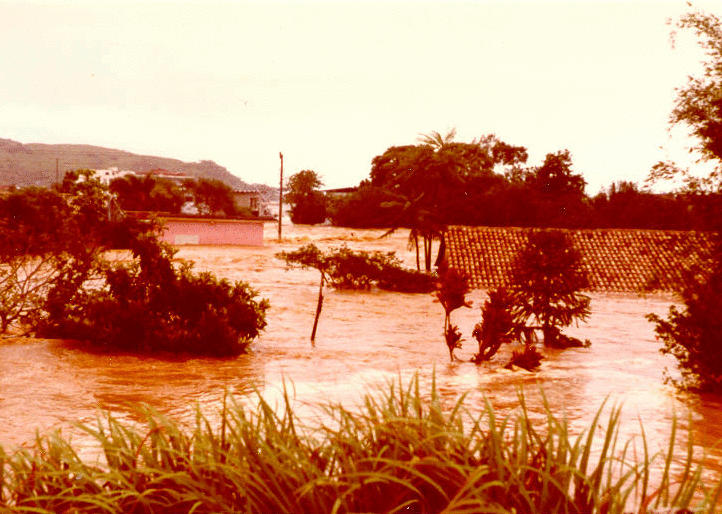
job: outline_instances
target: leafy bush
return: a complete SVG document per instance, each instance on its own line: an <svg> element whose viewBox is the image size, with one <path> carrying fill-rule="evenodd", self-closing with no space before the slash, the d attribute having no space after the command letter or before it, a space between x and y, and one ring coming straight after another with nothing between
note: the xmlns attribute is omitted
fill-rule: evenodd
<svg viewBox="0 0 722 514"><path fill-rule="evenodd" d="M374 284L383 289L407 292L427 292L431 290L433 281L432 276L404 268L392 252L377 252L355 251L344 246L340 248L333 248L325 253L313 244L309 244L291 252L278 252L275 257L284 260L288 265L317 269L320 273L319 293L314 323L311 335L311 341L315 340L316 331L323 304L323 290L327 282L340 289L368 289Z"/></svg>
<svg viewBox="0 0 722 514"><path fill-rule="evenodd" d="M445 311L444 330L443 334L449 351L451 361L454 360L453 350L461 348L461 335L457 326L452 325L450 316L453 311L462 307L471 307L471 302L467 301L466 296L470 289L466 275L453 268L447 268L441 273L434 292L435 301L441 304Z"/></svg>
<svg viewBox="0 0 722 514"><path fill-rule="evenodd" d="M555 347L582 346L586 344L568 337L561 337L560 327L566 327L577 321L585 321L590 313L590 298L579 292L589 286L588 278L582 266L580 254L571 244L565 233L559 230L531 230L529 234L528 244L518 257L514 267L515 271L512 280L512 290L521 320L533 319L542 331L545 345Z"/></svg>
<svg viewBox="0 0 722 514"><path fill-rule="evenodd" d="M103 218L97 219L92 214L100 208L96 205L103 199L88 188L84 194L66 197L52 190L31 187L17 190L0 199L0 332L7 332L11 327L26 328L33 317L37 316L48 293L62 280L67 282L69 276L84 280L90 277L95 269L99 252L107 246L110 235L110 224Z"/></svg>
<svg viewBox="0 0 722 514"><path fill-rule="evenodd" d="M326 218L326 197L319 189L323 184L319 175L314 170L303 170L290 176L287 182L287 193L284 199L291 204L291 219L293 223L312 224L323 223Z"/></svg>
<svg viewBox="0 0 722 514"><path fill-rule="evenodd" d="M540 366L543 359L543 356L535 346L531 345L524 345L523 349L513 351L510 361L506 367L509 368L516 366L527 370L528 371L532 371L536 369Z"/></svg>
<svg viewBox="0 0 722 514"><path fill-rule="evenodd" d="M188 263L175 268L172 261L173 251L154 237L150 236L136 240L132 248L135 259L132 263L113 267L106 265L103 270L105 285L99 289L91 287L75 288L71 280L61 282L49 295L45 310L47 314L36 321L36 328L39 335L47 337L60 337L86 341L96 348L140 352L164 352L230 356L242 353L265 326L265 313L269 305L267 300L255 301L256 292L243 282L232 284L209 273L193 274ZM70 299L60 292L67 290L75 290Z"/></svg>
<svg viewBox="0 0 722 514"><path fill-rule="evenodd" d="M290 264L322 270L328 282L334 287L340 289L369 289L374 285L385 290L412 293L428 293L434 289L435 276L404 267L394 252L352 250L345 246L330 249L324 253L311 243L292 252L281 252L276 255Z"/></svg>
<svg viewBox="0 0 722 514"><path fill-rule="evenodd" d="M656 324L655 331L658 337L663 343L662 353L671 355L676 358L678 367L681 373L681 380L676 380L667 375L666 379L682 389L706 391L718 393L722 392L722 318L720 311L722 300L722 242L718 241L718 248L714 258L707 269L693 269L686 273L685 288L679 293L684 307L670 306L668 319L663 319L655 314L648 314L647 319Z"/></svg>
<svg viewBox="0 0 722 514"><path fill-rule="evenodd" d="M479 364L484 361L488 361L498 351L502 344L511 343L515 338L515 328L517 323L514 316L514 298L506 288L499 288L489 292L489 297L481 307L482 321L475 325L472 335L478 342L479 350L472 358L472 362Z"/></svg>

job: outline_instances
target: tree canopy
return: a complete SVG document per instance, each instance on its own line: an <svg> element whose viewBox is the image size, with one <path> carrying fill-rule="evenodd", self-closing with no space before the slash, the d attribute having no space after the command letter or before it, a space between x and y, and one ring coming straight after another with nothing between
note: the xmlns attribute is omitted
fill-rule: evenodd
<svg viewBox="0 0 722 514"><path fill-rule="evenodd" d="M707 200L704 212L708 218L707 227L716 229L717 247L711 262L707 265L685 270L686 284L679 293L683 306L671 306L666 320L655 314L648 315L648 319L655 323L655 331L663 346L661 351L676 358L682 379L669 379L681 388L722 393L722 351L720 345L722 334L722 248L722 206L719 199L722 183L722 25L719 18L712 14L696 11L683 15L677 23L679 29L693 31L706 56L701 74L689 77L686 85L678 89L676 103L670 117L670 124L687 126L697 142L696 148L703 159L714 166L708 175L701 177L672 163L658 163L650 173L650 180L681 177L687 194Z"/></svg>
<svg viewBox="0 0 722 514"><path fill-rule="evenodd" d="M286 201L292 205L291 210L291 220L295 223L314 224L323 222L326 218L326 200L324 194L318 190L324 184L319 176L314 170L303 170L289 177L287 184L287 192L285 196Z"/></svg>

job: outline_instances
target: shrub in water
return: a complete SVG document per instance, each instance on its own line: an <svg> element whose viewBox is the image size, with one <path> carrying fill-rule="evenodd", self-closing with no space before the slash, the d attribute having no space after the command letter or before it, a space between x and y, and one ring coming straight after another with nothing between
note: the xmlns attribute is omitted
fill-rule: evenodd
<svg viewBox="0 0 722 514"><path fill-rule="evenodd" d="M50 294L47 308L48 316L38 322L38 335L49 337L59 337L89 341L93 346L137 352L154 352L161 351L219 356L230 356L242 353L265 326L265 313L269 306L267 300L255 301L257 292L241 281L232 284L209 273L193 274L188 263L175 268L172 261L174 252L153 236L136 239L132 249L136 259L130 264L115 267L105 266L105 284L99 288L87 287L78 291L68 304Z"/></svg>
<svg viewBox="0 0 722 514"><path fill-rule="evenodd" d="M436 297L435 301L441 304L445 311L444 330L443 334L449 351L451 362L455 359L453 353L455 349L461 348L461 335L456 326L451 324L451 313L458 308L471 306L471 302L466 299L466 295L470 289L466 275L453 268L447 268L440 276L433 294Z"/></svg>
<svg viewBox="0 0 722 514"><path fill-rule="evenodd" d="M276 257L283 260L289 265L317 269L320 274L320 280L317 307L310 341L315 341L316 330L323 304L323 290L327 282L339 289L368 289L374 284L383 289L411 293L430 292L433 287L433 276L404 268L392 252L369 252L352 250L346 247L334 248L324 252L313 244L309 244L291 252L279 252Z"/></svg>
<svg viewBox="0 0 722 514"><path fill-rule="evenodd" d="M531 230L529 234L529 241L516 260L514 273L512 279L512 289L520 315L525 319L534 319L543 333L545 345L554 347L585 346L584 342L568 337L561 337L560 327L566 327L575 322L586 320L590 313L590 298L579 292L589 286L587 274L582 265L580 254L572 245L564 232L559 230Z"/></svg>
<svg viewBox="0 0 722 514"><path fill-rule="evenodd" d="M477 341L479 345L479 350L471 360L477 364L488 360L496 354L502 344L511 343L515 338L514 332L516 324L514 313L514 298L506 288L498 288L489 292L489 297L481 307L482 321L475 325L472 335Z"/></svg>

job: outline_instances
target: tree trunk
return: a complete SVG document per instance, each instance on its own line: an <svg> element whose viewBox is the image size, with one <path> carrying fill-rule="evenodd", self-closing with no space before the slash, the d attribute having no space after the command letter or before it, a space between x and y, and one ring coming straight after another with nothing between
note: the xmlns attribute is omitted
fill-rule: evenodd
<svg viewBox="0 0 722 514"><path fill-rule="evenodd" d="M431 263L432 245L433 241L431 237L427 235L423 235L424 244L424 248L425 266L426 272L431 272Z"/></svg>
<svg viewBox="0 0 722 514"><path fill-rule="evenodd" d="M318 323L323 303L323 290L325 279L324 275L322 273L321 277L319 289L319 293L316 312L311 337L311 341L313 345L314 342Z"/></svg>
<svg viewBox="0 0 722 514"><path fill-rule="evenodd" d="M420 255L418 238L418 234L414 234L414 240L416 256L416 261L417 271L420 271Z"/></svg>

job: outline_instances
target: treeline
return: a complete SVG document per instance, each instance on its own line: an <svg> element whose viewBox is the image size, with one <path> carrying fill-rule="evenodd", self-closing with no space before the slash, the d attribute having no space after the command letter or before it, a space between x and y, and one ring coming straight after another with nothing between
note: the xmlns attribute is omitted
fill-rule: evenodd
<svg viewBox="0 0 722 514"><path fill-rule="evenodd" d="M185 213L212 216L235 217L249 217L253 215L252 210L236 205L231 187L219 180L213 179L186 179L181 183L148 174L143 176L129 175L113 179L109 185L109 190L120 208L126 211L148 211L175 214ZM78 172L70 172L73 181Z"/></svg>
<svg viewBox="0 0 722 514"><path fill-rule="evenodd" d="M526 148L508 144L491 135L466 143L454 142L453 131L445 136L435 133L424 137L418 145L394 146L373 159L369 178L363 181L356 192L345 198L330 202L327 208L329 218L334 225L357 227L439 227L452 224L498 226L582 228L699 229L709 229L710 212L720 205L720 195L691 192L672 194L658 194L647 191L632 182L622 181L593 196L586 195L584 176L574 171L570 152L565 150L547 154L541 166L528 166Z"/></svg>

